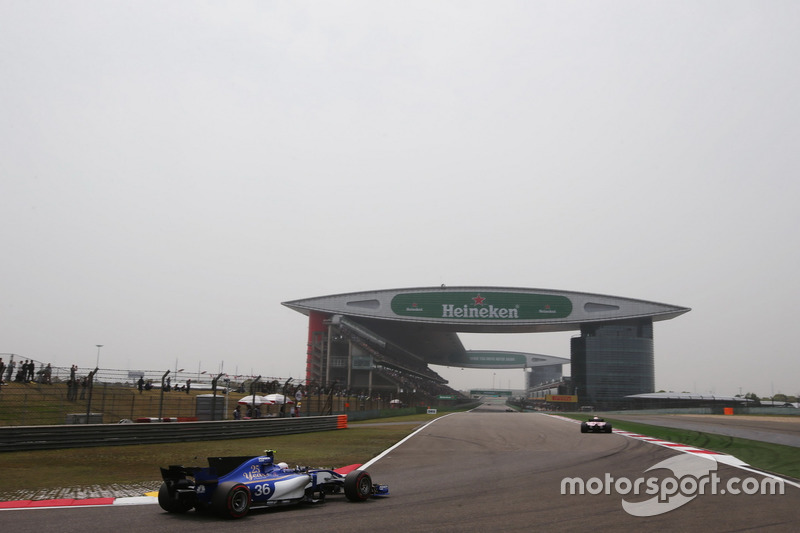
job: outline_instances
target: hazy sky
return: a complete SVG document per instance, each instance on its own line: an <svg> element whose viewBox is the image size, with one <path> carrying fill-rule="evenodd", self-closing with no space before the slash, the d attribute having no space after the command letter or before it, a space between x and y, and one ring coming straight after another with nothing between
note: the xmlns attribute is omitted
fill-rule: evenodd
<svg viewBox="0 0 800 533"><path fill-rule="evenodd" d="M0 351L65 366L92 366L102 343L101 367L131 369L202 368L304 378L307 318L279 304L286 300L365 290L446 285L483 285L571 290L629 297L693 308L688 314L655 325L656 389L697 392L800 393L800 356L794 334L800 297L800 254L797 235L800 218L800 4L794 1L734 2L289 1L217 2L0 0ZM515 350L569 357L569 334L462 336L466 349ZM435 368L456 387L522 386L522 373Z"/></svg>

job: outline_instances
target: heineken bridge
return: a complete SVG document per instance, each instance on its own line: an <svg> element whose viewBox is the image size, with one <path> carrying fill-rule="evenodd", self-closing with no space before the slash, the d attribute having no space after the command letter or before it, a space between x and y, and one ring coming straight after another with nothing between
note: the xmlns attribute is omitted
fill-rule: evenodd
<svg viewBox="0 0 800 533"><path fill-rule="evenodd" d="M691 309L683 307L622 297L554 290L479 286L392 289L322 296L284 302L285 306L309 316L306 380L325 386L334 384L370 394L412 390L428 396L453 394L446 381L428 365L491 369L526 368L529 389L550 382L562 382L562 364L571 363L572 376L562 394L577 395L580 403L611 406L627 395L655 392L653 322L675 318ZM457 333L529 333L575 331L580 333L570 340L570 359L535 353L466 350Z"/></svg>

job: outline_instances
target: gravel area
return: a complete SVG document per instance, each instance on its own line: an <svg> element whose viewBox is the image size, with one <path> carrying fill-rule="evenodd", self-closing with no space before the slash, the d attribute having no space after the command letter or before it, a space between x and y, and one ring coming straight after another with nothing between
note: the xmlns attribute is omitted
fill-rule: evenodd
<svg viewBox="0 0 800 533"><path fill-rule="evenodd" d="M102 486L98 485L30 490L21 490L5 492L0 492L0 501L37 500L66 499L81 499L115 497L130 497L143 496L148 492L157 491L161 485L161 481L119 485L115 484Z"/></svg>

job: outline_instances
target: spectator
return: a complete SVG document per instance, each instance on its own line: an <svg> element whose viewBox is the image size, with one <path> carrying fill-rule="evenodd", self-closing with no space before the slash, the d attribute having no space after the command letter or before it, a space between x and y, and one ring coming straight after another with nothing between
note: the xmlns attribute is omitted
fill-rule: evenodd
<svg viewBox="0 0 800 533"><path fill-rule="evenodd" d="M142 375L140 377L137 383L138 389L140 394L142 394L144 387L145 383Z"/></svg>
<svg viewBox="0 0 800 533"><path fill-rule="evenodd" d="M68 401L75 401L77 398L77 390L78 384L76 374L78 367L73 364L70 370L70 375L68 383Z"/></svg>
<svg viewBox="0 0 800 533"><path fill-rule="evenodd" d="M20 367L15 377L15 381L22 383L24 383L27 377L28 369L28 360L25 361Z"/></svg>
<svg viewBox="0 0 800 533"><path fill-rule="evenodd" d="M7 366L6 382L10 382L12 378L13 374L16 364L13 360L13 357L9 362Z"/></svg>
<svg viewBox="0 0 800 533"><path fill-rule="evenodd" d="M191 386L191 379L187 379L186 384L186 389L185 387L186 393L187 394L189 394Z"/></svg>

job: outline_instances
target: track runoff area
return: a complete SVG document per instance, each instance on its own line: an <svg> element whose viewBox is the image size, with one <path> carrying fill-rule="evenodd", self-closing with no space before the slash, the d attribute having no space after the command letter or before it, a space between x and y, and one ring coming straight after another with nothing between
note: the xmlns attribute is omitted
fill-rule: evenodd
<svg viewBox="0 0 800 533"><path fill-rule="evenodd" d="M645 528L675 529L705 527L715 531L750 529L795 530L800 482L754 469L732 456L618 430L610 434L583 434L576 420L543 414L507 412L503 405L486 404L470 412L449 414L431 421L362 466L376 480L390 486L391 498L355 504L329 502L319 506L298 506L287 512L257 511L242 520L269 520L269 527L290 529L299 520L345 520L350 531L374 530L377 524L403 524L404 531L458 530L467 531L501 527L503 531L528 531L534 526L550 525L565 530L602 527L630 530ZM181 526L175 520L189 520L194 527L196 520L210 520L193 512L182 515L169 515L156 506L153 494L139 497L74 502L69 506L86 508L86 524L79 513L70 520L88 528L96 518L87 509L107 508L100 521L105 526L116 526L134 518L140 526L154 530ZM18 524L13 507L5 507L10 513L0 513L0 524ZM24 513L26 525L36 526L40 513ZM38 509L59 507L40 502L23 508Z"/></svg>

